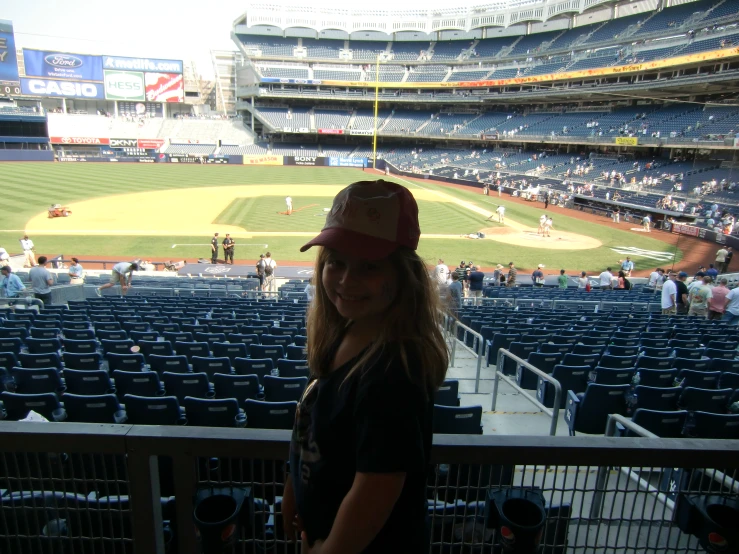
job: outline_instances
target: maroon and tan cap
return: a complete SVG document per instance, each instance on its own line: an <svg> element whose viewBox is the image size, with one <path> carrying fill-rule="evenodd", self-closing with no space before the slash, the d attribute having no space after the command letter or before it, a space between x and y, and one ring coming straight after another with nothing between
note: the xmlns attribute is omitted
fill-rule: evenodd
<svg viewBox="0 0 739 554"><path fill-rule="evenodd" d="M416 250L420 236L420 228L418 220L418 205L408 189L398 184L382 180L356 182L345 188L336 195L324 226L320 234L301 248L301 253L314 246L324 246L345 254L356 255L369 260L376 260L384 258L401 246Z"/></svg>

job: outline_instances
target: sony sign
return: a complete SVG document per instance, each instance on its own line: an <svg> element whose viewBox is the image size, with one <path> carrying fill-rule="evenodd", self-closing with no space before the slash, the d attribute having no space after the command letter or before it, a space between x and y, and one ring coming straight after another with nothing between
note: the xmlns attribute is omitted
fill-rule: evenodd
<svg viewBox="0 0 739 554"><path fill-rule="evenodd" d="M21 83L22 94L38 96L61 97L73 98L104 99L104 94L102 85L98 83L61 81L44 79L34 79L22 78Z"/></svg>
<svg viewBox="0 0 739 554"><path fill-rule="evenodd" d="M110 147L127 148L138 148L138 139L122 139L110 138Z"/></svg>

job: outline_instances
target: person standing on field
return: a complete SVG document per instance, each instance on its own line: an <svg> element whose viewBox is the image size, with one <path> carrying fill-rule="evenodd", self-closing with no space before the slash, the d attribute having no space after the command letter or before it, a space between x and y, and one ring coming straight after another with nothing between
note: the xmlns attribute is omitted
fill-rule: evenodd
<svg viewBox="0 0 739 554"><path fill-rule="evenodd" d="M229 264L229 259L232 266L233 264L233 260L235 241L229 236L231 235L227 233L222 243L224 254L224 258L225 264Z"/></svg>
<svg viewBox="0 0 739 554"><path fill-rule="evenodd" d="M287 196L285 199L286 204L287 208L287 215L291 215L293 211L293 202L291 197Z"/></svg>
<svg viewBox="0 0 739 554"><path fill-rule="evenodd" d="M24 235L20 242L24 255L24 267L33 267L37 265L35 257L35 246L32 240L27 236L29 235Z"/></svg>
<svg viewBox="0 0 739 554"><path fill-rule="evenodd" d="M218 245L219 240L218 238L219 234L216 232L211 240L211 263L216 265L217 261L217 256L219 248L219 243Z"/></svg>

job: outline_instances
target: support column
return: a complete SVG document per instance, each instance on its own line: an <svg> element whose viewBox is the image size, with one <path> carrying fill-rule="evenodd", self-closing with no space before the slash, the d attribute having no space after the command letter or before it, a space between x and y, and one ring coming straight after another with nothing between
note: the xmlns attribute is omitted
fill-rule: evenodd
<svg viewBox="0 0 739 554"><path fill-rule="evenodd" d="M66 98L63 97L62 100L62 107L63 113L65 113L66 115L67 111Z"/></svg>

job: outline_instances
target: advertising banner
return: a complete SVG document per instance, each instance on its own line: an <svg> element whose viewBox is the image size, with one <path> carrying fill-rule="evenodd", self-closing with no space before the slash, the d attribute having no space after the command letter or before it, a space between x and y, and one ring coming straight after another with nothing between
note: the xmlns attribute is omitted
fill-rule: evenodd
<svg viewBox="0 0 739 554"><path fill-rule="evenodd" d="M638 138L636 137L615 137L615 144L619 145L623 145L634 146L638 145Z"/></svg>
<svg viewBox="0 0 739 554"><path fill-rule="evenodd" d="M138 139L137 147L141 149L159 149L164 145L165 141L164 139Z"/></svg>
<svg viewBox="0 0 739 554"><path fill-rule="evenodd" d="M107 138L81 137L51 137L49 141L53 144L78 145L109 145L111 141Z"/></svg>
<svg viewBox="0 0 739 554"><path fill-rule="evenodd" d="M676 234L681 234L696 237L700 236L699 235L700 228L691 225L679 224L672 224L672 232Z"/></svg>
<svg viewBox="0 0 739 554"><path fill-rule="evenodd" d="M350 135L361 136L372 136L373 134L373 130L359 129L355 129L357 130L350 130L349 133Z"/></svg>
<svg viewBox="0 0 739 554"><path fill-rule="evenodd" d="M72 98L91 99L96 99L101 100L105 98L103 83L62 81L43 79L33 79L23 78L21 81L21 91L25 95Z"/></svg>
<svg viewBox="0 0 739 554"><path fill-rule="evenodd" d="M138 148L138 139L134 139L126 138L127 139L109 138L109 144L111 147L124 148Z"/></svg>
<svg viewBox="0 0 739 554"><path fill-rule="evenodd" d="M316 166L325 166L327 158L323 157L307 156L284 156L284 165Z"/></svg>
<svg viewBox="0 0 739 554"><path fill-rule="evenodd" d="M357 158L335 157L328 157L328 165L334 167L350 167L363 168L368 167L368 162L367 158Z"/></svg>
<svg viewBox="0 0 739 554"><path fill-rule="evenodd" d="M134 58L110 56L106 55L102 57L103 69L108 70L138 71L143 72L172 73L183 73L183 62L180 60L167 60L147 58Z"/></svg>
<svg viewBox="0 0 739 554"><path fill-rule="evenodd" d="M305 79L283 78L267 77L263 77L259 80L263 83L270 83L293 84L299 84L320 85L326 81L311 79Z"/></svg>
<svg viewBox="0 0 739 554"><path fill-rule="evenodd" d="M136 100L145 101L145 91L144 74L140 72L134 72L114 71L104 70L105 96L106 99L111 100L136 101Z"/></svg>
<svg viewBox="0 0 739 554"><path fill-rule="evenodd" d="M146 100L152 102L184 102L184 82L182 74L168 73L145 73L145 88Z"/></svg>
<svg viewBox="0 0 739 554"><path fill-rule="evenodd" d="M228 157L222 156L218 156L220 157L215 157L206 159L206 163L209 164L228 164L229 162Z"/></svg>
<svg viewBox="0 0 739 554"><path fill-rule="evenodd" d="M105 157L79 156L62 156L58 157L58 162L112 162L111 158Z"/></svg>
<svg viewBox="0 0 739 554"><path fill-rule="evenodd" d="M318 134L329 134L342 135L346 132L342 129L318 129Z"/></svg>
<svg viewBox="0 0 739 554"><path fill-rule="evenodd" d="M23 48L23 53L25 72L26 76L55 79L63 79L81 81L95 81L99 82L103 80L102 58L98 56L28 49Z"/></svg>
<svg viewBox="0 0 739 554"><path fill-rule="evenodd" d="M12 21L0 19L0 84L11 86L19 84L19 78L13 27Z"/></svg>
<svg viewBox="0 0 739 554"><path fill-rule="evenodd" d="M283 165L283 156L271 155L243 155L243 165Z"/></svg>

